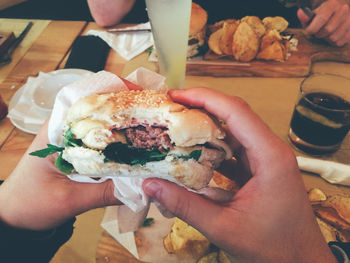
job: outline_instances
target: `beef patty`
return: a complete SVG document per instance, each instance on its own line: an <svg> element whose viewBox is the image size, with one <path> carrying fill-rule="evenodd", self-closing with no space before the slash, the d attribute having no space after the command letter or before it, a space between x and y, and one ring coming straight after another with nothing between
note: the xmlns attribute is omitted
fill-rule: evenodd
<svg viewBox="0 0 350 263"><path fill-rule="evenodd" d="M125 135L128 141L133 147L150 149L154 148L163 149L171 149L172 145L171 141L168 135L168 129L163 127L147 126L142 126L140 125L136 127L132 127L125 129Z"/></svg>

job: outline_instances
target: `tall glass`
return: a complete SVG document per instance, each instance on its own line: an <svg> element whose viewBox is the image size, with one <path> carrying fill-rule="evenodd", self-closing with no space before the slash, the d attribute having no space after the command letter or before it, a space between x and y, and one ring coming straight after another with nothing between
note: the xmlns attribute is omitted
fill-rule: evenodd
<svg viewBox="0 0 350 263"><path fill-rule="evenodd" d="M188 40L192 0L146 0L146 5L149 18L151 25L154 40L159 62L160 73L166 77L166 82L169 88L183 88L186 69L186 65Z"/></svg>

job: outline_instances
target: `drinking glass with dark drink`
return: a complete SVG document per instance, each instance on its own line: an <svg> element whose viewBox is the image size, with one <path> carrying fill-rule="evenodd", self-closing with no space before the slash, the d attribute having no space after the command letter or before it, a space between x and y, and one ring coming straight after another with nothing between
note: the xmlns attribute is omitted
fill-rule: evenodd
<svg viewBox="0 0 350 263"><path fill-rule="evenodd" d="M304 80L301 85L300 90L300 95L294 109L290 124L289 137L290 141L299 149L304 152L313 155L319 155L332 153L339 149L342 142L346 136L350 128L350 79L336 75L324 74L314 74Z"/></svg>

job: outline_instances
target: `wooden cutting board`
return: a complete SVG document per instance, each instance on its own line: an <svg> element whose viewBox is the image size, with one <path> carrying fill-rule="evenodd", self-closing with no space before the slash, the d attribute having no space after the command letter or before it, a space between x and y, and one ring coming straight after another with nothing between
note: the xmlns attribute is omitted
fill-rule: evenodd
<svg viewBox="0 0 350 263"><path fill-rule="evenodd" d="M309 40L304 34L302 29L289 29L288 32L293 34L298 40L298 50L293 52L287 61L283 62L269 61L260 61L256 60L246 63L238 62L228 58L224 58L213 60L204 60L203 57L199 57L192 59L187 62L187 75L201 76L230 77L249 77L253 76L260 77L300 77L307 76L310 72L312 63L316 61L330 60L331 61L350 63L350 44L347 45L341 48L329 45L322 41L318 40Z"/></svg>

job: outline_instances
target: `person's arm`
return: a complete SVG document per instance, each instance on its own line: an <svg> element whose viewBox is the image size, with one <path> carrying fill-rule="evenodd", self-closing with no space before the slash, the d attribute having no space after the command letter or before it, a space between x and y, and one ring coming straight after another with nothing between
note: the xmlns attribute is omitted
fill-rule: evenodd
<svg viewBox="0 0 350 263"><path fill-rule="evenodd" d="M113 196L114 185L111 180L97 184L75 182L69 179L54 166L54 156L49 156L44 159L29 155L29 153L46 147L48 140L46 123L42 128L25 154L13 172L3 183L0 187L0 259L6 259L10 257L6 262L48 262L60 246L66 242L72 234L73 230L74 217L90 209L110 205L116 205L121 203Z"/></svg>
<svg viewBox="0 0 350 263"><path fill-rule="evenodd" d="M213 243L230 254L238 262L254 262L265 263L282 262L287 263L304 262L333 263L337 262L320 231L307 196L305 187L297 165L296 159L292 150L270 130L242 99L233 96L229 96L204 88L197 88L186 90L171 90L169 93L174 100L197 108L203 108L225 122L231 134L231 145L238 164L232 167L229 177L243 177L248 181L235 195L231 201L226 203L216 203L173 183L159 179L147 179L143 184L144 191L171 212L200 231Z"/></svg>
<svg viewBox="0 0 350 263"><path fill-rule="evenodd" d="M131 10L135 3L135 0L87 0L90 10L91 14L95 21L99 26L104 27L112 26L118 24L127 13Z"/></svg>

